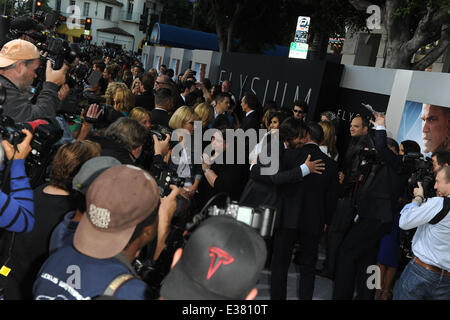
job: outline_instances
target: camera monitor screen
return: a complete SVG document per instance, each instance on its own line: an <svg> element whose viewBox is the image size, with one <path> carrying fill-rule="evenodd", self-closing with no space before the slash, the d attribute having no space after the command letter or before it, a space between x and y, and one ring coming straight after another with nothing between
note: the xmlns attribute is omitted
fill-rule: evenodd
<svg viewBox="0 0 450 320"><path fill-rule="evenodd" d="M450 143L449 139L450 127L450 105L444 106L439 106L431 104L408 101L407 100L403 113L398 133L397 140L400 143L406 140L411 140L418 143L422 154L430 157L433 152L450 150Z"/></svg>
<svg viewBox="0 0 450 320"><path fill-rule="evenodd" d="M252 213L253 209L248 207L244 207L240 206L238 211L237 218L235 218L239 221L244 223L248 225L251 225L252 219Z"/></svg>

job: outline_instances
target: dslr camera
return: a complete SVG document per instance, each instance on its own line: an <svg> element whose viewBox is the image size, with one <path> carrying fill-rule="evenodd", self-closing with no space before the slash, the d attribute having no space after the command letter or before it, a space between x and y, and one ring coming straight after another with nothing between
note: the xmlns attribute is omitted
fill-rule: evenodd
<svg viewBox="0 0 450 320"><path fill-rule="evenodd" d="M167 166L160 165L156 164L157 165L153 165L151 172L157 183L160 193L160 197L164 197L171 193L170 185L174 185L177 187L182 188L186 179L178 177L176 171L172 170Z"/></svg>

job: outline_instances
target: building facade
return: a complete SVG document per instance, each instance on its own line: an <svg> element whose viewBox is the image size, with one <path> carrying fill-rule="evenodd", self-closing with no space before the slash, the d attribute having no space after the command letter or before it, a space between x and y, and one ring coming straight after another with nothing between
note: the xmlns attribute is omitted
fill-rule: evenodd
<svg viewBox="0 0 450 320"><path fill-rule="evenodd" d="M83 34L92 36L91 44L110 47L120 47L126 50L131 50L136 51L142 47L142 43L146 35L144 32L139 30L140 15L144 13L146 7L149 20L151 14L161 15L163 7L162 2L155 0L102 0L98 1L88 0L49 0L49 6L63 17L63 23L58 29L58 31L72 37L79 38ZM91 30L85 30L85 22L88 17L92 19Z"/></svg>

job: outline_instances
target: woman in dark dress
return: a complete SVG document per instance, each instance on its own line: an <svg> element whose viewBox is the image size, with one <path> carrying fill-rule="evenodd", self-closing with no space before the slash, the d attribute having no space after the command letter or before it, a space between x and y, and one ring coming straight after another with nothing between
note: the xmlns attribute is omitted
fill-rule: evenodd
<svg viewBox="0 0 450 320"><path fill-rule="evenodd" d="M244 164L238 164L236 148L234 150L230 148L231 143L227 143L226 130L232 128L226 121L215 121L222 124L213 129L217 130L212 138L211 144L212 150L211 155L204 151L202 162L202 167L204 174L204 178L201 182L199 188L199 201L200 207L204 206L210 198L219 193L226 192L232 201L238 201L247 181L248 175L248 166ZM226 155L231 152L233 153L232 157ZM230 159L233 163L227 163ZM233 146L237 146L236 141Z"/></svg>

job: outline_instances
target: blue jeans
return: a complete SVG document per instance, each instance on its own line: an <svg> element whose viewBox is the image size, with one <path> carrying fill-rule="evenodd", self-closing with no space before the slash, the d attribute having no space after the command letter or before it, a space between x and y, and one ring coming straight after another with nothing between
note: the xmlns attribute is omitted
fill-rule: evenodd
<svg viewBox="0 0 450 320"><path fill-rule="evenodd" d="M411 260L404 270L398 282L395 287L393 298L393 300L450 300L450 276L441 275L426 269L418 265Z"/></svg>

